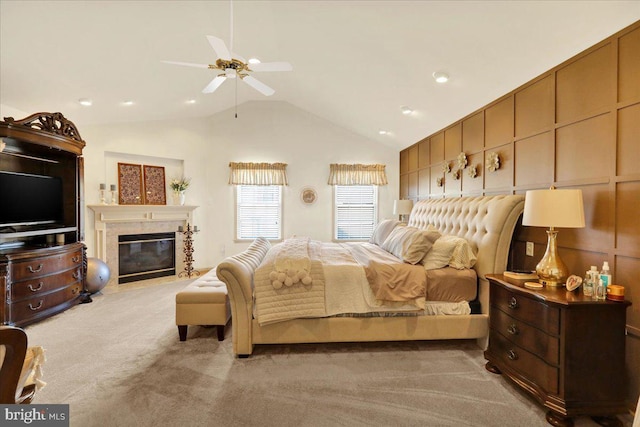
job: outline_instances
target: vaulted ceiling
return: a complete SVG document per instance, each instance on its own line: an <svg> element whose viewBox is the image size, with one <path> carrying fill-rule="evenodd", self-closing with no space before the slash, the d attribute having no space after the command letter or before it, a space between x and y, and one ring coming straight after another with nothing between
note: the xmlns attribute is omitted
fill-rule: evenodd
<svg viewBox="0 0 640 427"><path fill-rule="evenodd" d="M232 120L235 107L242 118L242 104L250 100L287 102L363 136L402 149L479 108L632 23L640 19L640 1L630 1L247 1L34 1L0 0L0 104L25 112L61 111L78 125L154 120L178 120L226 112ZM292 72L256 73L252 75L276 90L269 98L238 80L227 80L214 94L202 94L202 90L217 74L214 70L167 65L162 60L213 64L217 58L205 35L215 35L229 44L233 27L233 50L245 58L256 57L264 62L287 61L294 67ZM443 70L451 76L447 84L436 83L431 74ZM93 100L91 108L78 105L80 97ZM402 105L415 110L410 116L401 114Z"/></svg>

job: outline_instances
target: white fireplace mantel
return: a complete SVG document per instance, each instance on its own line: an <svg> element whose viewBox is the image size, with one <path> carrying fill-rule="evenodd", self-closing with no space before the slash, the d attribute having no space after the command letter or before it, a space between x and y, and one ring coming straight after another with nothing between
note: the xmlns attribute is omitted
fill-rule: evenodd
<svg viewBox="0 0 640 427"><path fill-rule="evenodd" d="M192 217L193 211L199 206L185 205L88 205L87 207L94 211L95 215L95 230L104 229L104 224L112 222L136 222L159 221L184 221L192 224Z"/></svg>
<svg viewBox="0 0 640 427"><path fill-rule="evenodd" d="M106 262L114 272L117 267L117 235L122 234L131 234L143 232L157 232L176 231L179 225L193 224L193 212L198 206L188 205L184 206L176 205L86 205L94 212L95 240L96 257ZM176 241L176 248L177 254L181 248Z"/></svg>

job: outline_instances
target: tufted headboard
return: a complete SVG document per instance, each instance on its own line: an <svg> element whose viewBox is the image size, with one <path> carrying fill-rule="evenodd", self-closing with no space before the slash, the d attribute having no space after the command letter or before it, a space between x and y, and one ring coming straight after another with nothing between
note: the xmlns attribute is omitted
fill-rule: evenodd
<svg viewBox="0 0 640 427"><path fill-rule="evenodd" d="M483 279L486 274L501 273L506 269L511 239L517 222L524 209L524 195L497 195L491 196L467 197L419 200L413 207L408 224L418 228L425 228L430 224L434 226L443 234L456 235L467 239L477 251L477 261L474 267L479 277Z"/></svg>

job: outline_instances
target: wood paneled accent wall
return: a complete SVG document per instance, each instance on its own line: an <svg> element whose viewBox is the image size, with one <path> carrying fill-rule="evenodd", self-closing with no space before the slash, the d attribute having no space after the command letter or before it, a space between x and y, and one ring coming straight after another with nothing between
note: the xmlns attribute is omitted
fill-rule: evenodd
<svg viewBox="0 0 640 427"><path fill-rule="evenodd" d="M614 283L626 286L626 297L634 303L627 311L627 362L630 407L634 407L640 391L640 25L639 21L446 128L401 151L400 156L400 196L413 199L515 193L554 185L558 188L577 188L583 191L586 225L585 229L560 229L558 237L560 254L572 273L583 276L590 265L601 267L604 260L612 266ZM512 246L511 267L534 269L547 246L545 229L518 225ZM486 157L494 152L500 156L500 169L491 173L485 168ZM462 151L467 155L468 165L456 180L453 173L457 168L457 157ZM535 257L525 256L526 241L535 243ZM469 166L477 166L477 176L473 178L468 174ZM444 163L450 164L452 172L443 173Z"/></svg>

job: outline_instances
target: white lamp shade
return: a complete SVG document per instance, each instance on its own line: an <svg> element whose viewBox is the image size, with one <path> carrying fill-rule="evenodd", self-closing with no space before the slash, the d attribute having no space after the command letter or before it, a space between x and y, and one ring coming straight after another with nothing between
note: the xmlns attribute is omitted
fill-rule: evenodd
<svg viewBox="0 0 640 427"><path fill-rule="evenodd" d="M413 206L413 201L411 200L395 200L394 202L393 213L395 215L403 215L410 214Z"/></svg>
<svg viewBox="0 0 640 427"><path fill-rule="evenodd" d="M582 190L560 189L547 189L543 190L531 190L526 192L523 219L523 225L528 226L552 227L565 228L580 228L585 227L584 210L582 194Z"/></svg>

